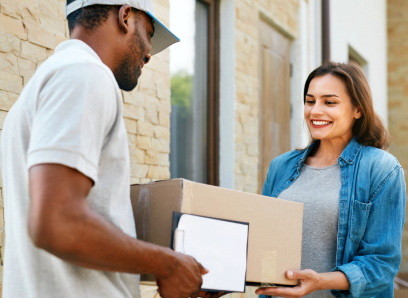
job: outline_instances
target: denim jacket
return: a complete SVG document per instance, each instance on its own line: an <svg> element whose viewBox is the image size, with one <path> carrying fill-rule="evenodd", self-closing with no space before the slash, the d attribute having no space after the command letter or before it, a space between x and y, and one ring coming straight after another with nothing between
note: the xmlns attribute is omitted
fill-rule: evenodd
<svg viewBox="0 0 408 298"><path fill-rule="evenodd" d="M341 170L341 180L342 184L340 192L336 266L332 271L341 271L346 275L350 284L350 291L340 291L332 290L332 294L337 297L393 297L393 280L399 269L401 258L401 239L405 217L406 189L403 169L395 157L385 151L375 148L361 145L354 137L337 160ZM295 182L306 158L316 144L312 144L306 150L289 152L275 158L271 163L263 190L263 195L276 197Z"/></svg>

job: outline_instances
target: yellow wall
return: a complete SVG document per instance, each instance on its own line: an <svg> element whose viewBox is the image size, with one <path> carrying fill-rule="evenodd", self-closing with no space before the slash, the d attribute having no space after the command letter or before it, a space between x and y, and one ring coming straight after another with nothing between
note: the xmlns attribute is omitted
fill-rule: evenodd
<svg viewBox="0 0 408 298"><path fill-rule="evenodd" d="M388 0L388 72L388 86L389 130L393 138L392 146L390 146L390 151L399 161L405 170L406 182L408 182L408 175L406 171L408 168L408 123L407 119L408 111L408 16L408 1L402 0ZM401 272L408 272L408 226L406 223L403 238L403 257L401 267Z"/></svg>

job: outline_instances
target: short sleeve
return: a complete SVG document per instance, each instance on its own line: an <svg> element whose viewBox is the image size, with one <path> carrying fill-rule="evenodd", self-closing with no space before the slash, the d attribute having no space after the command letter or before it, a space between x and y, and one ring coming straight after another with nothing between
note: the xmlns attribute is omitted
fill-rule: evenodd
<svg viewBox="0 0 408 298"><path fill-rule="evenodd" d="M117 109L116 92L113 80L107 70L97 64L87 63L79 63L63 67L55 72L41 89L34 114L27 157L27 168L40 164L60 164L78 170L96 183L98 175L98 164L105 139L112 127L115 120Z"/></svg>

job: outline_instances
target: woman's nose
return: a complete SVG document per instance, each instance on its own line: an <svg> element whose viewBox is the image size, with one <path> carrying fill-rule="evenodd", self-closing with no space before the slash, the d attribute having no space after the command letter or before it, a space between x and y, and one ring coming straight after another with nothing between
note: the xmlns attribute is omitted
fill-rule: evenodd
<svg viewBox="0 0 408 298"><path fill-rule="evenodd" d="M313 105L312 111L311 109L311 114L314 115L322 115L323 113L323 105L321 103L317 102Z"/></svg>

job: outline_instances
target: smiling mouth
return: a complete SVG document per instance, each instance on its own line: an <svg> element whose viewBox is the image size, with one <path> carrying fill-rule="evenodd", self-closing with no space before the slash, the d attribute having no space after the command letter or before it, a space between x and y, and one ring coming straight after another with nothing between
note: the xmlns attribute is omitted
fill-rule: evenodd
<svg viewBox="0 0 408 298"><path fill-rule="evenodd" d="M331 124L333 122L325 121L321 121L313 120L311 121L313 126L313 127L322 128L320 127L325 127Z"/></svg>

